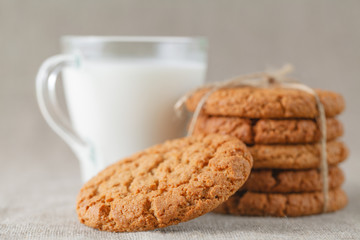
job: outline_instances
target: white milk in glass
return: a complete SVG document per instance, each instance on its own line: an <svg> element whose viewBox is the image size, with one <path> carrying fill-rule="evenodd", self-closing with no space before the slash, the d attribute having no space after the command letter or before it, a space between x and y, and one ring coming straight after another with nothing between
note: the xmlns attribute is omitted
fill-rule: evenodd
<svg viewBox="0 0 360 240"><path fill-rule="evenodd" d="M148 60L150 61L123 61L119 60L109 61L99 61L85 60L80 67L69 67L64 69L63 76L67 105L74 128L83 139L96 148L92 149L94 161L98 170L118 160L150 146L172 138L183 136L184 132L184 119L178 119L174 113L173 106L177 99L188 91L199 86L203 83L206 68L203 63L185 61L175 62Z"/></svg>

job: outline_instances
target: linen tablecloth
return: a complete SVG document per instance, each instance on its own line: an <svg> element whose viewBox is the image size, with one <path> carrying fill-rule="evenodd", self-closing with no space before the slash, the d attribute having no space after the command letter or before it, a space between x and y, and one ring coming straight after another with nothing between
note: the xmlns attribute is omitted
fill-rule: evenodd
<svg viewBox="0 0 360 240"><path fill-rule="evenodd" d="M335 213L307 217L293 218L245 217L228 216L210 213L188 222L162 229L147 232L127 233L115 233L103 232L86 227L78 222L75 210L76 196L81 186L78 163L75 157L65 144L53 133L38 118L35 122L30 120L19 126L21 131L11 137L2 136L1 140L0 163L0 239L139 239L143 240L152 239L270 239L360 239L360 220L359 161L360 156L352 154L346 163L342 164L345 171L347 180L344 187L349 196L350 203L345 209ZM3 129L5 134L7 129Z"/></svg>

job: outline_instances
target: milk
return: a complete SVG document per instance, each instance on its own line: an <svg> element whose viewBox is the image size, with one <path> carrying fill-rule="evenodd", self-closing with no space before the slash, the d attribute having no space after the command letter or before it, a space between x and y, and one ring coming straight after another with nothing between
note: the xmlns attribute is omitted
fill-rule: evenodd
<svg viewBox="0 0 360 240"><path fill-rule="evenodd" d="M70 117L75 131L91 146L92 160L86 159L81 160L83 167L92 164L95 170L97 171L118 160L148 147L166 140L182 136L184 132L184 119L177 118L174 113L173 106L177 99L189 90L199 86L203 83L206 68L204 64L195 62L183 61L176 62L145 60L124 61L120 60L98 61L86 60L77 67L68 67L63 70L64 91Z"/></svg>

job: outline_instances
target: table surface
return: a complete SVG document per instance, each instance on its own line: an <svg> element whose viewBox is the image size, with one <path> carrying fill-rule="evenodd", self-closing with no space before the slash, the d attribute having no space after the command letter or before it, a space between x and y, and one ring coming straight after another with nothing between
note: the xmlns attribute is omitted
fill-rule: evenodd
<svg viewBox="0 0 360 240"><path fill-rule="evenodd" d="M75 201L77 193L81 186L78 163L66 145L59 142L59 144L48 145L46 137L41 137L42 141L35 141L22 149L14 149L4 143L1 153L1 163L6 168L0 168L0 239L143 239L221 239L238 238L251 239L293 239L306 237L308 239L360 239L360 199L358 165L357 157L352 155L343 166L347 175L347 180L344 187L349 196L350 203L344 210L334 213L315 216L295 218L243 217L229 216L210 213L191 221L174 226L147 232L129 233L116 233L102 232L86 227L78 222L75 210ZM56 136L49 132L47 137L51 139ZM43 143L46 147L40 147Z"/></svg>

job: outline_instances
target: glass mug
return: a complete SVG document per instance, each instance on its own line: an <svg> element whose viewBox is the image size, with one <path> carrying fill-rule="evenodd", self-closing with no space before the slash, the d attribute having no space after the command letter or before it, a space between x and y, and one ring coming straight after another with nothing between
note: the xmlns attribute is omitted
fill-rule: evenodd
<svg viewBox="0 0 360 240"><path fill-rule="evenodd" d="M42 114L49 125L72 149L80 162L83 181L87 181L103 168L118 160L150 146L183 135L184 131L185 118L177 118L172 107L177 99L190 90L203 84L207 66L207 41L202 38L174 37L108 37L66 36L61 39L63 54L51 57L45 61L40 68L36 80L36 90L38 103ZM65 114L60 110L56 95L56 82L61 72L66 103L71 121L67 119Z"/></svg>

